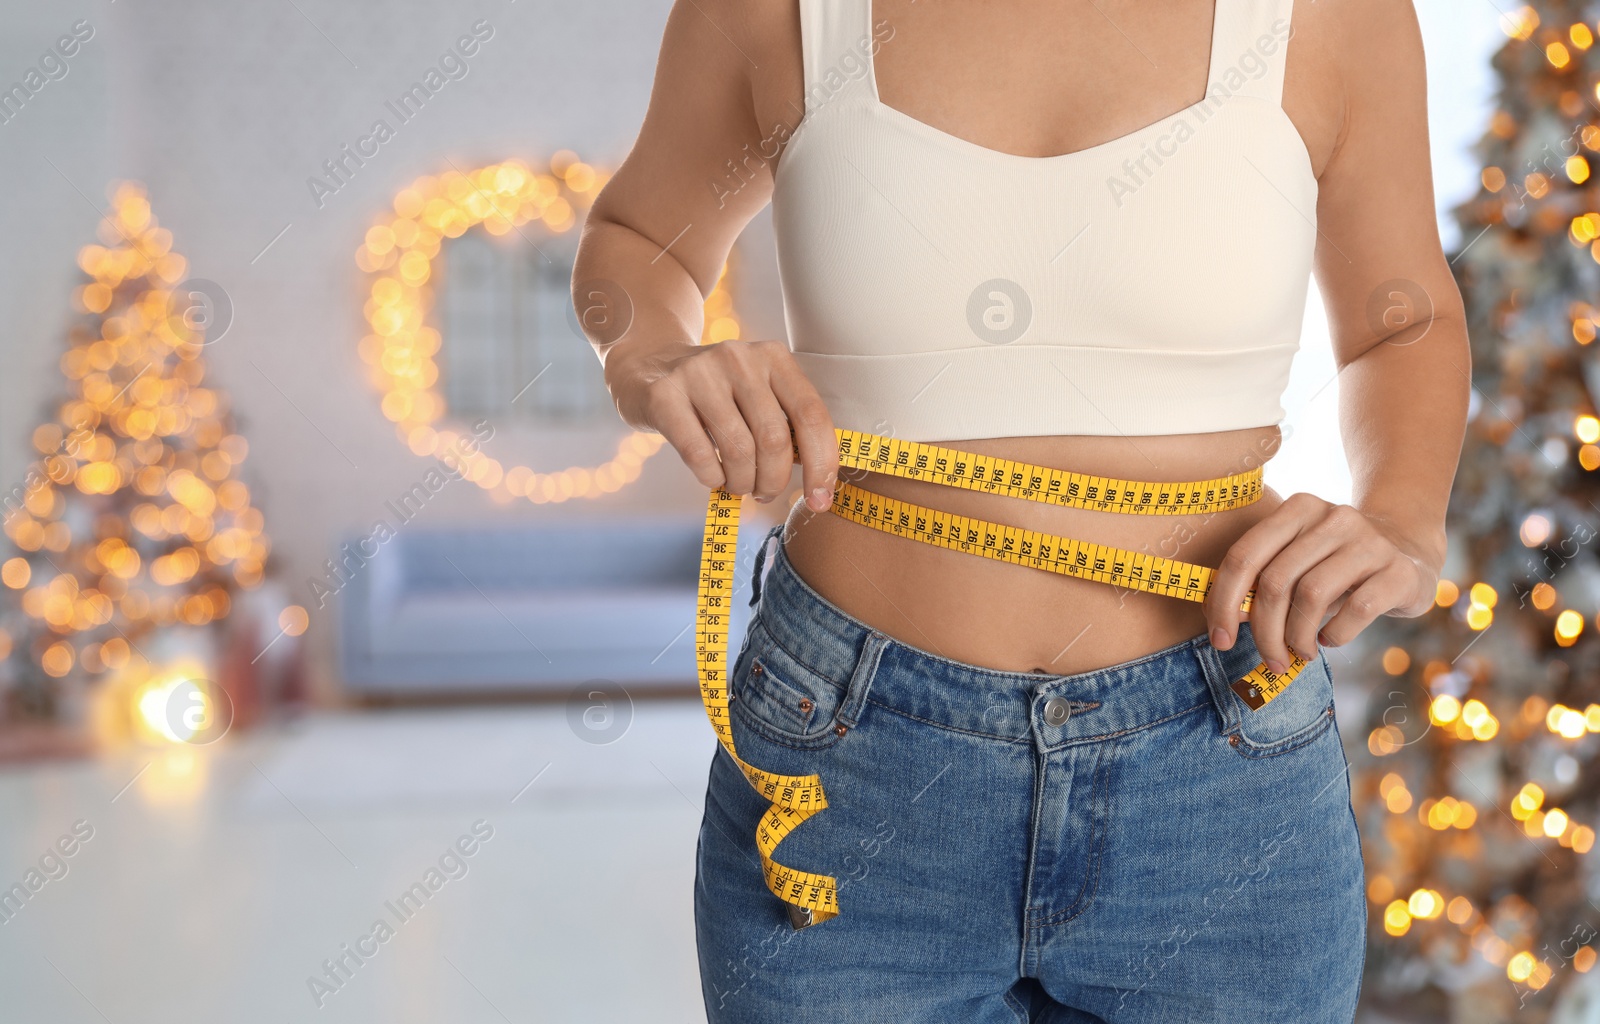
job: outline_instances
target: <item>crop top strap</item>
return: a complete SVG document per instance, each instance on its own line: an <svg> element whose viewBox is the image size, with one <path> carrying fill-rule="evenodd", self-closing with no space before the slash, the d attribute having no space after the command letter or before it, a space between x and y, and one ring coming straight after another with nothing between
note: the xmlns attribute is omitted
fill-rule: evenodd
<svg viewBox="0 0 1600 1024"><path fill-rule="evenodd" d="M892 36L892 30L887 21L880 21L876 29L872 24L871 0L798 0L801 26L801 46L803 59L806 114L810 113L846 95L874 97L872 58L882 43Z"/></svg>
<svg viewBox="0 0 1600 1024"><path fill-rule="evenodd" d="M1295 0L1217 0L1215 43L1210 72L1209 89L1223 91L1230 95L1249 95L1281 106L1287 54L1293 30L1292 17Z"/></svg>

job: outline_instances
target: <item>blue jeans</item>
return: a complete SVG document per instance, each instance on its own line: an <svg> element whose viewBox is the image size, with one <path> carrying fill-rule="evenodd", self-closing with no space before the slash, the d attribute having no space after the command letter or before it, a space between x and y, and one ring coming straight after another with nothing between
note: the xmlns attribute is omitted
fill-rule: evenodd
<svg viewBox="0 0 1600 1024"><path fill-rule="evenodd" d="M956 662L888 638L828 602L796 575L779 542L732 670L732 731L739 755L771 773L820 775L830 804L777 847L778 862L838 878L841 916L796 932L764 882L753 836L767 806L719 746L712 764L698 848L694 906L703 994L711 1024L834 1022L1129 1022L1350 1024L1354 1016L1367 945L1362 855L1325 653L1321 653L1281 695L1254 712L1228 686L1260 660L1246 622L1232 650L1217 651L1203 634L1128 663L1067 676L1003 672Z"/></svg>

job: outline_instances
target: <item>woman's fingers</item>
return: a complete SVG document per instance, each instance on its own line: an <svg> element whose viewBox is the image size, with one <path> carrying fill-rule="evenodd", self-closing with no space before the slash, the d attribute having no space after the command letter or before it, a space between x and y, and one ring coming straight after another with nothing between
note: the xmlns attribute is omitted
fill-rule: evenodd
<svg viewBox="0 0 1600 1024"><path fill-rule="evenodd" d="M1317 654L1316 634L1326 607L1380 568L1387 558L1373 556L1379 542L1362 513L1347 505L1334 505L1312 495L1296 495L1285 501L1284 507L1297 499L1296 518L1311 521L1268 562L1259 575L1251 615L1252 637L1270 668L1280 671L1288 666L1293 652L1307 659Z"/></svg>
<svg viewBox="0 0 1600 1024"><path fill-rule="evenodd" d="M802 490L806 504L814 511L826 511L831 505L838 474L838 442L832 422L825 405L811 383L790 359L779 363L772 375L773 392L784 411L793 433L794 444L798 447L802 474Z"/></svg>
<svg viewBox="0 0 1600 1024"><path fill-rule="evenodd" d="M768 502L782 493L789 481L799 446L807 504L821 512L829 508L838 468L837 443L826 407L798 367L785 343L729 341L698 349L680 359L650 385L646 420L670 442L702 484Z"/></svg>
<svg viewBox="0 0 1600 1024"><path fill-rule="evenodd" d="M1329 646L1339 646L1358 634L1373 622L1377 616L1393 608L1402 607L1409 601L1417 585L1414 569L1395 561L1368 578L1353 591L1334 615L1321 629L1322 642Z"/></svg>
<svg viewBox="0 0 1600 1024"><path fill-rule="evenodd" d="M1322 643L1334 645L1361 631L1378 615L1411 602L1419 587L1415 562L1388 540L1360 510L1346 504L1335 505L1309 494L1295 494L1247 532L1230 549L1207 597L1207 621L1225 620L1254 575L1254 594L1249 618L1254 643L1270 668L1284 670L1294 653L1309 659ZM1326 626L1320 625L1331 609L1334 613Z"/></svg>
<svg viewBox="0 0 1600 1024"><path fill-rule="evenodd" d="M754 439L732 394L723 387L705 387L695 395L695 408L716 446L726 480L725 489L736 496L753 492L756 472L756 453Z"/></svg>
<svg viewBox="0 0 1600 1024"><path fill-rule="evenodd" d="M1369 578L1383 570L1387 563L1380 548L1374 544L1357 541L1340 546L1303 573L1295 586L1285 633L1286 644L1304 656L1315 650L1322 641L1321 626L1340 599L1364 584Z"/></svg>
<svg viewBox="0 0 1600 1024"><path fill-rule="evenodd" d="M726 487L727 481L717 448L687 393L670 377L664 377L652 384L648 402L648 421L676 451L701 485L713 489Z"/></svg>
<svg viewBox="0 0 1600 1024"><path fill-rule="evenodd" d="M1360 582L1370 570L1353 572L1349 562L1338 560L1338 545L1309 533L1294 541L1270 561L1260 576L1250 616L1253 641L1269 668L1279 672L1287 668L1296 654L1303 658L1313 658L1318 648L1316 637L1326 605ZM1316 596L1308 599L1308 590Z"/></svg>
<svg viewBox="0 0 1600 1024"><path fill-rule="evenodd" d="M738 379L734 385L734 397L753 441L755 455L754 496L758 501L768 502L783 492L792 474L793 450L787 418L763 373L758 379Z"/></svg>
<svg viewBox="0 0 1600 1024"><path fill-rule="evenodd" d="M1214 644L1220 649L1230 649L1237 638L1237 626L1241 619L1240 606L1249 590L1255 590L1251 611L1248 616L1258 647L1262 638L1256 633L1257 613L1265 602L1268 608L1288 601L1264 592L1257 579L1275 557L1314 521L1315 509L1306 499L1316 503L1314 496L1297 494L1289 497L1264 519L1250 527L1229 549L1215 574L1204 604L1205 613ZM1216 633L1221 630L1223 643L1216 643Z"/></svg>
<svg viewBox="0 0 1600 1024"><path fill-rule="evenodd" d="M1289 618L1293 611L1294 589L1300 575L1314 563L1304 555L1292 555L1286 550L1270 560L1259 576L1249 617L1253 641L1264 662L1274 671L1284 672L1291 663L1293 652L1309 658L1313 651L1291 651L1286 636Z"/></svg>

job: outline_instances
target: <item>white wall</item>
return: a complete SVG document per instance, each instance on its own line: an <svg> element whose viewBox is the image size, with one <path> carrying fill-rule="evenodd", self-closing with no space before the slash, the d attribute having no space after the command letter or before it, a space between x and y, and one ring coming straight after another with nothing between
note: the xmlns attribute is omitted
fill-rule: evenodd
<svg viewBox="0 0 1600 1024"><path fill-rule="evenodd" d="M107 121L113 39L102 6L88 3L49 5L8 2L0 6L0 81L6 88L23 77L74 23L86 17L95 32L68 62L66 75L48 85L0 128L0 323L0 487L8 490L23 479L28 434L44 413L60 375L55 367L62 351L69 292L82 279L75 258L79 247L93 241L98 216L91 202L104 203L104 185L112 160Z"/></svg>

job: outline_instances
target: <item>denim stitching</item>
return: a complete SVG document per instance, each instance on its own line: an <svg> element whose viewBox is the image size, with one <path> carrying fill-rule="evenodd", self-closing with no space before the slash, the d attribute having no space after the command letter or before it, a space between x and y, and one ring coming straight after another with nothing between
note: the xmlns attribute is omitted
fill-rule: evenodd
<svg viewBox="0 0 1600 1024"><path fill-rule="evenodd" d="M1023 1024L1029 1024L1030 1019L1027 1008L1020 1003L1009 990L1002 993L1002 1000L1016 1015L1016 1019Z"/></svg>
<svg viewBox="0 0 1600 1024"><path fill-rule="evenodd" d="M1252 760L1258 760L1279 756L1305 746L1321 737L1334 722L1333 705L1331 701L1319 714L1319 720L1297 733L1276 742L1280 744L1291 743L1279 749L1276 745L1263 746L1255 744L1240 732L1241 743L1233 749L1237 755ZM1244 753L1247 747L1257 753Z"/></svg>
<svg viewBox="0 0 1600 1024"><path fill-rule="evenodd" d="M1042 953L1043 941L1034 941L1033 901L1037 877L1037 857L1042 831L1044 794L1048 756L1035 748L1033 752L1031 778L1031 788L1028 823L1030 827L1027 841L1021 905L1023 922L1018 971L1019 975L1036 977Z"/></svg>
<svg viewBox="0 0 1600 1024"><path fill-rule="evenodd" d="M1100 862L1103 854L1110 823L1109 794L1105 811L1105 824L1094 841L1090 872L1073 904L1064 911L1039 923L1036 928L1068 923L1087 910L1091 904L1098 887ZM1091 809L1096 808L1102 784L1102 775L1110 773L1108 767L1103 768L1107 746L1102 744L1094 769L1090 800Z"/></svg>
<svg viewBox="0 0 1600 1024"><path fill-rule="evenodd" d="M784 644L763 622L762 627L770 644L782 651L793 660L813 675L837 689L844 692L848 692L848 680L842 684L836 681L829 675L810 665L807 661Z"/></svg>
<svg viewBox="0 0 1600 1024"><path fill-rule="evenodd" d="M1097 742L1126 736L1182 717L1209 706L1210 700L1204 702L1160 719L1138 725L1121 731L1088 737L1082 737L1064 742L1058 746L1049 748L1051 750L1059 750L1091 742Z"/></svg>
<svg viewBox="0 0 1600 1024"><path fill-rule="evenodd" d="M1195 646L1206 638L1202 636L1196 636L1134 660L1084 672L1059 675L1043 675L1032 673L1008 672L965 663L936 654L910 644L891 638L889 642L898 644L919 656L946 664L968 672L985 674L1027 683L1037 683L1040 679L1055 682L1097 675L1116 669L1132 668L1160 658L1173 656L1186 647Z"/></svg>
<svg viewBox="0 0 1600 1024"><path fill-rule="evenodd" d="M799 733L791 734L784 733L779 725L769 722L755 711L750 709L750 687L757 686L747 668L743 672L736 671L730 679L730 695L735 696L743 695L744 699L735 699L730 702L730 716L736 712L742 715L745 724L765 740L798 750L816 750L827 749L837 743L839 738L830 743L820 746L802 746L798 744L811 742ZM768 648L764 647L749 658L749 666L760 663ZM795 690L794 685L775 675L770 676L785 688ZM770 674L770 670L763 665L763 674ZM825 737L827 733L819 733L817 738ZM734 681L741 681L735 690ZM742 653L739 660L743 663L744 657Z"/></svg>
<svg viewBox="0 0 1600 1024"><path fill-rule="evenodd" d="M917 722L947 731L1010 743L1027 744L1032 742L1032 736L1013 738L970 730L925 718L883 703L869 696L866 702L876 704L889 712ZM1093 742L1117 738L1165 723L1192 713L1211 704L1207 701L1171 715L1121 731L1077 738L1046 749L1052 751Z"/></svg>
<svg viewBox="0 0 1600 1024"><path fill-rule="evenodd" d="M1361 905L1363 909L1361 930L1362 950L1358 971L1355 1002L1358 1014L1360 1005L1360 1000L1364 983L1365 968L1368 948L1368 914L1364 897ZM1350 1024L1355 1024L1355 1014L1354 1012Z"/></svg>
<svg viewBox="0 0 1600 1024"><path fill-rule="evenodd" d="M844 739L831 729L818 735L815 739L823 739L831 735L833 739L827 743L817 744L800 737L784 737L777 734L774 727L767 723L753 712L742 712L744 726L770 742L796 750L807 751L818 751L830 749L840 743Z"/></svg>
<svg viewBox="0 0 1600 1024"><path fill-rule="evenodd" d="M773 672L761 654L752 658L752 668L758 664L761 668L761 674L773 688L785 698L810 699L808 692ZM787 724L795 726L795 735L805 735L805 731L816 719L815 709L810 712L800 712L790 709L786 701L774 699L774 691L763 693L769 702L783 709ZM746 702L750 700L750 691L753 686L759 689L761 685L747 680L743 690ZM778 722L768 722L775 729L783 729Z"/></svg>
<svg viewBox="0 0 1600 1024"><path fill-rule="evenodd" d="M867 702L880 706L886 711L939 729L986 739L1019 744L1031 744L1032 736L1013 738L992 734L978 732L927 719L881 702L869 696Z"/></svg>

